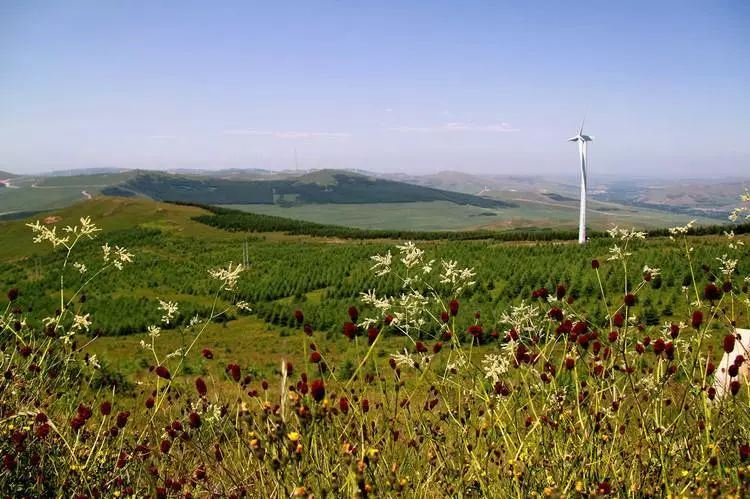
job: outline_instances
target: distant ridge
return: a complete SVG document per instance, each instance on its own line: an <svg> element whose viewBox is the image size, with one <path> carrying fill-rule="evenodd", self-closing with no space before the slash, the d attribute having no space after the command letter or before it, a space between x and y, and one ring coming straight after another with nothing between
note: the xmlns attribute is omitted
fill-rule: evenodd
<svg viewBox="0 0 750 499"><path fill-rule="evenodd" d="M208 204L274 204L287 206L312 203L356 204L373 203L397 203L443 201L486 208L498 208L513 207L512 203L484 197L421 186L335 170L321 170L297 177L285 179L253 180L229 179L142 172L119 185L102 189L102 195L120 195L125 190L158 200Z"/></svg>

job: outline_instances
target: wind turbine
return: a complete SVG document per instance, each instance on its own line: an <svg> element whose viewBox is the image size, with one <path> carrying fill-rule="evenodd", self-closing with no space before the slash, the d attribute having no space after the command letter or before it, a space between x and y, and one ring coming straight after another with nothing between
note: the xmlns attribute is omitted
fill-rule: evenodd
<svg viewBox="0 0 750 499"><path fill-rule="evenodd" d="M579 244L586 243L586 208L587 186L586 168L587 158L587 142L593 141L593 137L583 134L584 119L582 122L577 135L567 140L573 142L578 142L580 156L581 178L580 203L579 228Z"/></svg>

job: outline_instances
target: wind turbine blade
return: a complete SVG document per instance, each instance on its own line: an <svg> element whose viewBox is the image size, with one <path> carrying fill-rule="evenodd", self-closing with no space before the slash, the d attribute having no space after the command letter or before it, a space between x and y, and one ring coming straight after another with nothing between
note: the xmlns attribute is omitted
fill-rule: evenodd
<svg viewBox="0 0 750 499"><path fill-rule="evenodd" d="M574 142L579 140L579 136L575 136L573 137L568 139L568 141L572 141Z"/></svg>
<svg viewBox="0 0 750 499"><path fill-rule="evenodd" d="M581 135L583 132L583 130L585 122L585 115L584 117L581 124L579 131L579 135Z"/></svg>

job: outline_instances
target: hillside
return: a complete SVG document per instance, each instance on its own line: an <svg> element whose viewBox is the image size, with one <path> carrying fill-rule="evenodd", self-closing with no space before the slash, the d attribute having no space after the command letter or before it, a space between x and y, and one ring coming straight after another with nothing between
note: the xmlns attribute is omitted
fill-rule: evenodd
<svg viewBox="0 0 750 499"><path fill-rule="evenodd" d="M322 171L313 178L300 177L296 179L280 180L230 180L212 178L145 173L140 174L116 187L159 200L163 200L209 204L275 204L288 205L334 203L376 203L447 201L457 204L491 208L511 207L511 203L487 198L348 173ZM112 192L105 188L104 195Z"/></svg>

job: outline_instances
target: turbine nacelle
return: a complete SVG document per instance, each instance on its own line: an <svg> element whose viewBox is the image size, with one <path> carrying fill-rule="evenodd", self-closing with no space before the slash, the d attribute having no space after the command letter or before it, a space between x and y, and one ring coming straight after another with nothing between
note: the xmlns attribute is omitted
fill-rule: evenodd
<svg viewBox="0 0 750 499"><path fill-rule="evenodd" d="M590 136L583 134L583 129L585 121L585 118L582 122L578 132L576 136L570 138L568 141L577 142L589 142L593 141L594 138Z"/></svg>

